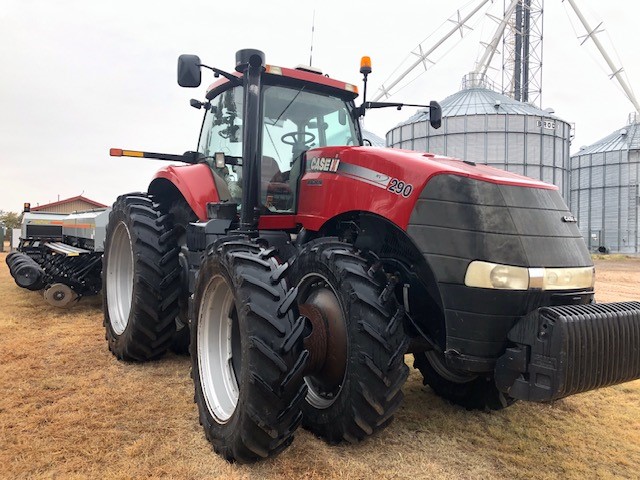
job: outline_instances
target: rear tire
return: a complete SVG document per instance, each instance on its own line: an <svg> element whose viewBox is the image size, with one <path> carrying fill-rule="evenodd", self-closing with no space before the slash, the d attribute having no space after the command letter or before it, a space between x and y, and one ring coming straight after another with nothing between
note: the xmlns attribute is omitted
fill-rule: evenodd
<svg viewBox="0 0 640 480"><path fill-rule="evenodd" d="M297 257L293 265L293 276L298 286L298 303L303 310L309 306L322 313L323 322L335 323L336 311L341 318L333 332L329 327L326 337L330 339L343 334L347 337L342 349L329 340L321 369L304 377L309 389L303 409L303 426L333 444L344 440L355 443L384 428L390 423L403 398L402 387L408 375L408 368L404 362L404 354L409 343L403 327L404 312L400 307L381 267L373 274L372 264L350 245L331 238L324 238L308 243ZM337 367L343 368L339 374L334 373ZM315 362L313 350L310 357Z"/></svg>
<svg viewBox="0 0 640 480"><path fill-rule="evenodd" d="M219 243L210 250L199 272L194 298L194 313L191 326L191 355L196 404L206 437L217 453L230 462L248 463L277 454L291 444L294 432L302 419L301 406L307 391L303 375L309 353L303 348L304 317L297 316L296 289L288 289L283 278L289 265L279 263L273 256L273 249L266 250L247 240L236 240Z"/></svg>
<svg viewBox="0 0 640 480"><path fill-rule="evenodd" d="M429 358L424 352L414 353L414 367L423 374L423 385L429 385L436 394L452 403L463 407L469 410L501 410L515 403L515 399L498 390L492 375L483 375L471 376L453 372L446 372L447 378L436 370L440 369L443 374L448 367L444 366L443 360L440 355L433 352L429 354Z"/></svg>
<svg viewBox="0 0 640 480"><path fill-rule="evenodd" d="M171 351L178 355L189 355L190 335L188 312L188 302L190 294L188 290L188 250L186 246L187 226L190 222L196 222L198 218L193 211L188 203L181 197L177 198L173 197L170 204L166 204L161 201L159 207L161 211L170 214L176 240L178 260L181 267L181 292L179 298L179 313L176 319L176 331L170 346Z"/></svg>
<svg viewBox="0 0 640 480"><path fill-rule="evenodd" d="M155 359L163 355L171 343L175 330L175 319L179 312L180 278L176 241L169 216L160 214L157 205L145 193L121 195L113 205L106 231L105 249L102 271L104 323L109 349L120 360L145 361Z"/></svg>

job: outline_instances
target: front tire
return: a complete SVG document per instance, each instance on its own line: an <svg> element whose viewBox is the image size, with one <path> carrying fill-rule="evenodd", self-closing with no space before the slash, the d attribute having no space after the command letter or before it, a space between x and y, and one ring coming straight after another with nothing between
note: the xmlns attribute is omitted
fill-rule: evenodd
<svg viewBox="0 0 640 480"><path fill-rule="evenodd" d="M515 403L515 399L498 390L492 375L472 375L453 371L447 367L441 354L432 351L425 353L414 353L414 367L423 374L423 385L429 385L437 395L452 403L463 407L469 410L501 410Z"/></svg>
<svg viewBox="0 0 640 480"><path fill-rule="evenodd" d="M157 205L145 193L121 195L113 205L106 231L105 248L102 274L104 323L109 349L120 360L145 361L155 359L163 355L171 343L175 330L175 319L179 312L180 278L176 241L170 218L160 213Z"/></svg>
<svg viewBox="0 0 640 480"><path fill-rule="evenodd" d="M194 299L191 346L192 372L199 417L207 438L217 453L230 462L248 463L277 454L289 445L302 418L301 406L307 391L302 378L309 353L304 349L302 338L306 320L297 314L295 302L296 289L288 289L283 279L289 265L280 263L273 256L273 249L266 250L249 241L234 240L218 244L209 252L199 272Z"/></svg>
<svg viewBox="0 0 640 480"><path fill-rule="evenodd" d="M305 377L309 390L303 409L303 425L317 435L332 443L344 441L355 443L384 428L390 423L403 398L401 388L408 376L408 369L403 360L409 342L403 329L404 312L397 302L391 285L378 262L367 260L350 245L330 238L313 241L306 245L293 263L293 276L298 286L298 303L302 313L313 317L314 330L324 331L319 338L313 339L314 331L307 340L311 348L311 366L314 371Z"/></svg>

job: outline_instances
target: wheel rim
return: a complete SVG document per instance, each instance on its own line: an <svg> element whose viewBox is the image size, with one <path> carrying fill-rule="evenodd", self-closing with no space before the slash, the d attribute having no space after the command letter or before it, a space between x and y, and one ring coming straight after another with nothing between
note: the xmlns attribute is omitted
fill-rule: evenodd
<svg viewBox="0 0 640 480"><path fill-rule="evenodd" d="M224 424L231 418L237 406L239 395L239 390L236 372L240 371L241 366L240 343L237 315L233 293L225 279L219 275L211 278L205 289L198 317L197 343L198 368L201 387L207 408L218 423Z"/></svg>
<svg viewBox="0 0 640 480"><path fill-rule="evenodd" d="M299 291L298 303L304 305L311 305L319 310L322 314L326 328L325 337L327 341L326 351L333 354L327 356L324 366L321 371L306 376L304 380L308 387L308 391L306 399L309 404L318 409L327 409L336 401L343 387L346 374L347 351L348 351L345 314L340 304L338 294L333 286L325 276L317 273L312 273L303 277L298 285Z"/></svg>
<svg viewBox="0 0 640 480"><path fill-rule="evenodd" d="M128 325L133 293L134 264L131 237L128 227L123 221L117 224L111 239L108 252L107 281L107 300L110 324L116 335L121 335Z"/></svg>

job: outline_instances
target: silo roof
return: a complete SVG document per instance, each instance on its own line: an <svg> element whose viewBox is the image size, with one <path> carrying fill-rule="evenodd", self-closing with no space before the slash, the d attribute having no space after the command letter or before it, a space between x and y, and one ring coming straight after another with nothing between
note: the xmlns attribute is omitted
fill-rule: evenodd
<svg viewBox="0 0 640 480"><path fill-rule="evenodd" d="M362 131L362 135L364 139L368 139L371 143L373 147L386 147L385 140L373 132L365 129L363 127Z"/></svg>
<svg viewBox="0 0 640 480"><path fill-rule="evenodd" d="M471 87L459 91L446 98L440 103L443 117L470 115L501 114L524 115L540 116L550 118L558 118L551 113L538 108L530 104L521 102L484 87ZM419 111L404 122L401 122L398 126L429 120L429 109L424 109Z"/></svg>
<svg viewBox="0 0 640 480"><path fill-rule="evenodd" d="M609 135L589 146L582 148L572 156L578 156L597 153L625 150L640 150L640 123L633 123L615 131Z"/></svg>

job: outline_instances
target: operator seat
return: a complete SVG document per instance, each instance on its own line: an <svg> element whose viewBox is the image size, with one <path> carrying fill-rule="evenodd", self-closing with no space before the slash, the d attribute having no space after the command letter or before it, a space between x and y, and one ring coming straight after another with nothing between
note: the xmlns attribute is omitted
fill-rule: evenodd
<svg viewBox="0 0 640 480"><path fill-rule="evenodd" d="M293 203L293 195L285 176L280 170L277 162L271 157L267 156L263 156L261 170L261 192L263 204L269 208L273 208L279 211L291 210Z"/></svg>
<svg viewBox="0 0 640 480"><path fill-rule="evenodd" d="M283 177L278 165L274 158L267 156L262 156L261 173L261 180L264 186L270 183L275 182L283 182Z"/></svg>

